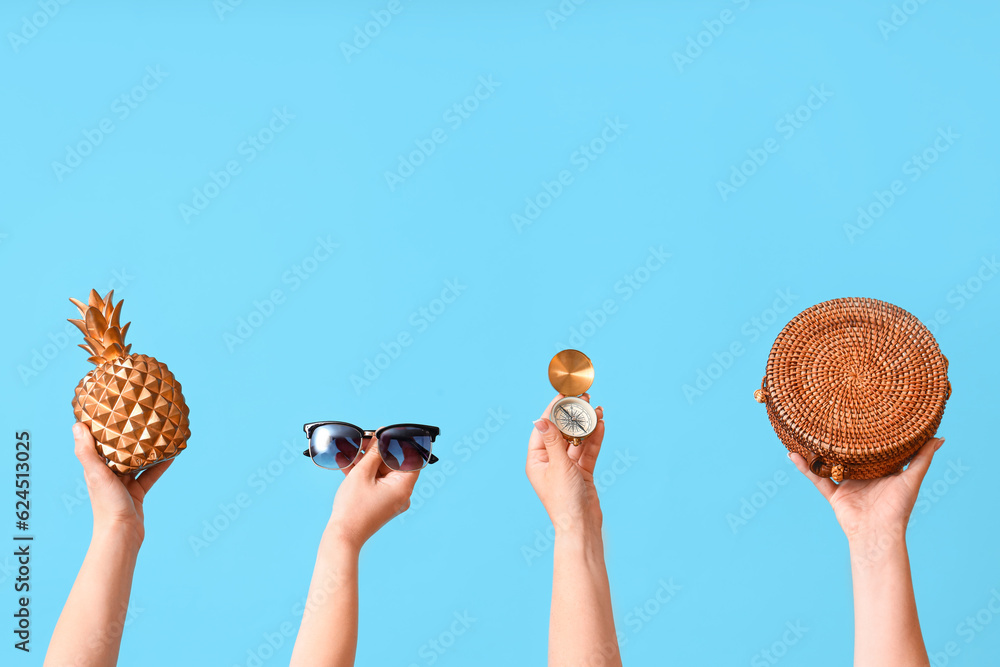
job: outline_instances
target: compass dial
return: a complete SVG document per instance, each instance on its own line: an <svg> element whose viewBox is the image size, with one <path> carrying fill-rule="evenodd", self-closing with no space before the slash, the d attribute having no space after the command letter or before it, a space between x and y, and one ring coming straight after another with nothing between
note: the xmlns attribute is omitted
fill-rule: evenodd
<svg viewBox="0 0 1000 667"><path fill-rule="evenodd" d="M597 424L597 417L595 412L588 402L576 397L568 397L557 402L551 411L550 418L564 435L573 438L583 438L593 432Z"/></svg>

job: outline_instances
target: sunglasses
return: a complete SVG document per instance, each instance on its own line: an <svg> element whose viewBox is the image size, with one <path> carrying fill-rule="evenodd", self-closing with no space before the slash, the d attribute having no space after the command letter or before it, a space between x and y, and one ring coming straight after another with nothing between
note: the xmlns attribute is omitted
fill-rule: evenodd
<svg viewBox="0 0 1000 667"><path fill-rule="evenodd" d="M374 431L365 430L355 425L344 422L325 421L305 424L303 428L309 441L309 447L303 454L310 457L317 466L328 469L342 470L354 464L364 452L363 444L366 438L374 438L382 460L390 470L407 472L417 471L439 460L431 453L432 443L441 432L438 427L415 424L399 424L382 427Z"/></svg>

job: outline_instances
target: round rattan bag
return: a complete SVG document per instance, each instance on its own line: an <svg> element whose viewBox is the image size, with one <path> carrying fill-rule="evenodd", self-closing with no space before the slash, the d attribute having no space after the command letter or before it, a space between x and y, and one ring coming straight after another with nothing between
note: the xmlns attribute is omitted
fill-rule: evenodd
<svg viewBox="0 0 1000 667"><path fill-rule="evenodd" d="M830 300L811 307L794 317L779 334L769 354L765 376L754 398L765 405L773 428L788 450L803 455L814 474L835 479L873 479L900 471L927 440L933 437L941 420L951 389L947 374L948 363L928 329L910 313L894 305L866 297Z"/></svg>

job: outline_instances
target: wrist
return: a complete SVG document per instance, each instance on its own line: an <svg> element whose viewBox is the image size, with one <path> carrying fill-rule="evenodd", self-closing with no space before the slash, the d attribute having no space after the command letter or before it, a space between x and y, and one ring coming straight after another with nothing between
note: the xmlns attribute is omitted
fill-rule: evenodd
<svg viewBox="0 0 1000 667"><path fill-rule="evenodd" d="M603 521L603 516L599 506L595 505L587 507L578 507L572 506L568 509L549 511L549 518L553 525L554 531L556 536L562 535L584 537L601 537Z"/></svg>
<svg viewBox="0 0 1000 667"><path fill-rule="evenodd" d="M864 548L875 544L898 543L905 543L906 525L869 526L856 526L844 529L849 544L853 548Z"/></svg>
<svg viewBox="0 0 1000 667"><path fill-rule="evenodd" d="M901 554L905 556L907 549L904 528L858 530L847 535L851 560L854 566L869 569L884 563Z"/></svg>
<svg viewBox="0 0 1000 667"><path fill-rule="evenodd" d="M598 518L578 518L570 519L565 518L561 519L553 519L555 541L584 546L599 546L603 552L602 521Z"/></svg>
<svg viewBox="0 0 1000 667"><path fill-rule="evenodd" d="M355 531L350 530L335 521L331 520L328 524L321 540L321 549L339 554L358 556L366 540L358 537Z"/></svg>
<svg viewBox="0 0 1000 667"><path fill-rule="evenodd" d="M557 561L562 558L568 558L585 563L596 571L603 569L605 561L603 539L600 529L594 529L590 527L580 527L567 530L557 531L554 544L554 555Z"/></svg>
<svg viewBox="0 0 1000 667"><path fill-rule="evenodd" d="M118 547L124 547L127 551L138 552L144 539L144 531L142 526L129 522L111 521L105 522L95 521L92 534L92 543L112 544Z"/></svg>

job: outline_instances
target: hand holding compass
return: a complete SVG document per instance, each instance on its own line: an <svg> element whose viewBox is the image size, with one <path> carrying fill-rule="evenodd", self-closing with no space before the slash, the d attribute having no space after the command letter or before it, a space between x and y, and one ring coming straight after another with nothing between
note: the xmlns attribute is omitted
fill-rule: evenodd
<svg viewBox="0 0 1000 667"><path fill-rule="evenodd" d="M556 355L550 366L550 376L553 387L560 393L545 408L540 419L536 420L530 437L526 471L533 488L545 507L558 533L582 531L599 539L602 516L594 479L594 471L605 433L602 408L591 408L587 396L565 395L570 392L581 393L588 389L593 379L593 368L586 356L575 350L566 350Z"/></svg>
<svg viewBox="0 0 1000 667"><path fill-rule="evenodd" d="M564 397L556 402L551 409L549 418L572 445L579 446L585 437L591 434L597 426L598 417L588 401L579 397L588 390L594 380L594 369L591 360L579 350L567 349L556 354L550 362L548 373L550 383Z"/></svg>

